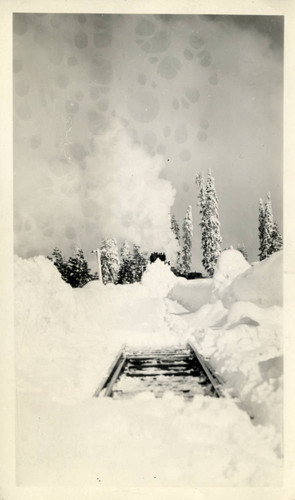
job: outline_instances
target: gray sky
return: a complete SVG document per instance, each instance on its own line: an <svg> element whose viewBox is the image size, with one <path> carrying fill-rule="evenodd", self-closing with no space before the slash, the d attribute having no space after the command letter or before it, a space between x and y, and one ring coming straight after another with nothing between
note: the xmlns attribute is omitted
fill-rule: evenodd
<svg viewBox="0 0 295 500"><path fill-rule="evenodd" d="M120 240L126 238L150 250L173 246L167 226L167 214L171 206L178 220L182 222L187 206L193 205L194 233L193 258L195 270L201 270L200 238L195 179L197 173L211 169L215 178L220 210L221 230L224 246L245 242L251 260L257 260L258 244L258 202L271 190L274 215L282 230L282 149L283 71L283 17L248 16L37 15L18 14L14 16L14 124L15 250L20 255L50 254L54 246L60 247L67 256L76 245L82 246L90 259L89 251L99 245L102 236L117 236Z"/></svg>

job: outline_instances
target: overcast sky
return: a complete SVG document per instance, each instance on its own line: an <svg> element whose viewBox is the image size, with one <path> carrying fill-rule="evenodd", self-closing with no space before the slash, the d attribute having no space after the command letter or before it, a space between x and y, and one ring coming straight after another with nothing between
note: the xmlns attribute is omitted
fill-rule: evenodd
<svg viewBox="0 0 295 500"><path fill-rule="evenodd" d="M200 234L195 179L197 173L212 170L219 200L221 227L224 248L244 241L251 260L257 260L258 244L258 202L271 190L274 215L282 230L283 17L255 16L39 15L17 13L14 17L14 156L15 250L20 256L48 255L56 245L67 255L77 245L83 248L88 259L90 250L100 245L101 236L112 236L132 241L149 250L174 249L167 222L168 212L172 210L181 224L188 204L193 206L194 232L193 259L195 270L201 270Z"/></svg>

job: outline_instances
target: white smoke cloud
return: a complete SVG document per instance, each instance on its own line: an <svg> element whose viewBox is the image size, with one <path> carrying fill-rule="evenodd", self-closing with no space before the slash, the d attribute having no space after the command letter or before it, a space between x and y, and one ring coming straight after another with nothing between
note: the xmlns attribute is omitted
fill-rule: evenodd
<svg viewBox="0 0 295 500"><path fill-rule="evenodd" d="M138 245L145 251L165 251L172 260L178 245L170 228L169 213L174 202L175 192L170 182L159 177L164 166L163 158L158 155L152 156L135 143L118 121L113 120L112 125L105 134L94 139L93 151L85 160L83 169L74 160L70 163L53 160L44 165L44 159L41 170L36 164L26 161L24 167L26 174L16 195L18 202L18 207L22 206L24 210L16 210L16 236L15 240L16 252L22 255L29 255L38 250L48 249L48 235L51 235L52 247L58 246L68 254L76 244L88 251L99 246L102 237L116 237L120 241L125 240Z"/></svg>
<svg viewBox="0 0 295 500"><path fill-rule="evenodd" d="M139 146L133 142L127 132L116 123L103 138L96 139L93 155L86 160L87 179L95 188L82 199L82 209L85 203L93 202L93 207L100 233L108 238L114 236L120 239L125 239L140 246L144 250L152 251L153 250L166 251L171 255L177 250L174 236L170 229L169 211L174 202L175 192L169 181L160 178L160 173L164 166L163 158L158 155L152 157Z"/></svg>

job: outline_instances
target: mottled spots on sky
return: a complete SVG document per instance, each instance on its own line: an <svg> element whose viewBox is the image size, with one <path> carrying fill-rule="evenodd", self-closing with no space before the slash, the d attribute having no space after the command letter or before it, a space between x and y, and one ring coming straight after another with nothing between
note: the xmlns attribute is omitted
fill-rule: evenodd
<svg viewBox="0 0 295 500"><path fill-rule="evenodd" d="M157 116L159 112L159 101L153 93L143 92L136 92L131 95L128 101L128 108L131 115L135 120L142 123L146 123L154 120Z"/></svg>
<svg viewBox="0 0 295 500"><path fill-rule="evenodd" d="M176 127L174 136L175 138L176 143L181 144L187 141L187 129L186 125L182 124L181 124Z"/></svg>
<svg viewBox="0 0 295 500"><path fill-rule="evenodd" d="M158 74L159 74L164 78L168 79L172 79L176 77L182 65L181 64L179 60L179 59L172 55L169 55L162 59L158 67Z"/></svg>
<svg viewBox="0 0 295 500"><path fill-rule="evenodd" d="M167 167L163 175L179 188L183 198L189 190L190 182L187 177L197 168L196 157L204 170L212 155L212 145L220 150L218 165L229 164L223 159L236 139L243 149L246 139L247 129L251 131L252 148L258 155L251 154L252 162L258 168L254 158L268 157L266 172L280 148L277 143L268 143L267 130L273 130L279 112L278 83L281 70L277 52L265 53L265 46L269 46L269 36L263 32L256 36L253 30L243 27L240 38L237 23L223 21L230 30L225 31L218 22L207 20L201 16L177 16L170 18L151 15L127 15L53 14L37 15L16 13L13 17L14 47L13 71L14 75L14 105L15 171L29 170L27 177L33 184L16 179L16 210L23 210L24 198L31 188L37 193L42 192L48 206L60 200L60 211L71 212L73 200L90 223L97 224L94 213L97 208L90 196L98 196L94 172L85 186L81 180L89 176L88 161L96 155L95 169L99 169L99 159L110 129L123 131L134 148L154 163L160 160ZM42 213L37 213L36 218L40 223L41 238L53 240L57 230L44 230ZM241 106L243 110L243 137L239 136L240 128L232 125L239 122ZM32 221L25 234L31 238L36 236ZM256 102L252 101L253 88L244 82L255 81ZM252 45L252 59L247 56L248 40ZM185 180L181 180L176 166L181 166ZM55 182L44 185L42 178L47 177ZM131 219L125 216L125 223L132 228ZM78 230L75 235L67 238L74 243ZM177 193L176 206L182 203ZM61 179L67 179L61 186L57 186ZM261 153L261 140L266 146ZM21 218L18 227L24 228ZM234 90L235 102L231 97ZM245 158L247 151L241 151Z"/></svg>
<svg viewBox="0 0 295 500"><path fill-rule="evenodd" d="M205 142L207 139L207 133L203 131L199 131L197 135L198 140L201 142Z"/></svg>
<svg viewBox="0 0 295 500"><path fill-rule="evenodd" d="M189 150L185 149L183 150L179 153L179 157L182 161L186 162L190 160L191 158L191 154Z"/></svg>
<svg viewBox="0 0 295 500"><path fill-rule="evenodd" d="M81 30L75 34L74 38L74 42L77 48L82 49L86 48L88 44L88 37L86 33L83 31Z"/></svg>

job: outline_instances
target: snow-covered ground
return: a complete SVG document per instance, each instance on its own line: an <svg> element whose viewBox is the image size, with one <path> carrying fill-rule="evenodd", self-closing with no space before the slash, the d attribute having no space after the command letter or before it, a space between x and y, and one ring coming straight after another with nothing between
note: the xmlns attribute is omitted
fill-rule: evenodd
<svg viewBox="0 0 295 500"><path fill-rule="evenodd" d="M69 485L80 484L82 479L90 486L100 482L104 486L275 486L281 484L282 349L281 292L282 254L275 254L266 261L249 268L239 252L230 250L222 253L214 279L188 281L174 276L166 265L158 261L149 267L140 284L102 286L97 282L91 282L81 289L73 289L62 280L51 262L42 257L26 260L15 258L15 321L17 356L17 475L20 484L42 485L55 484ZM224 380L227 398L221 399L196 396L191 403L168 392L163 399L156 399L151 393L144 393L131 400L116 400L91 397L123 343L134 346L175 345L183 344L191 339Z"/></svg>

